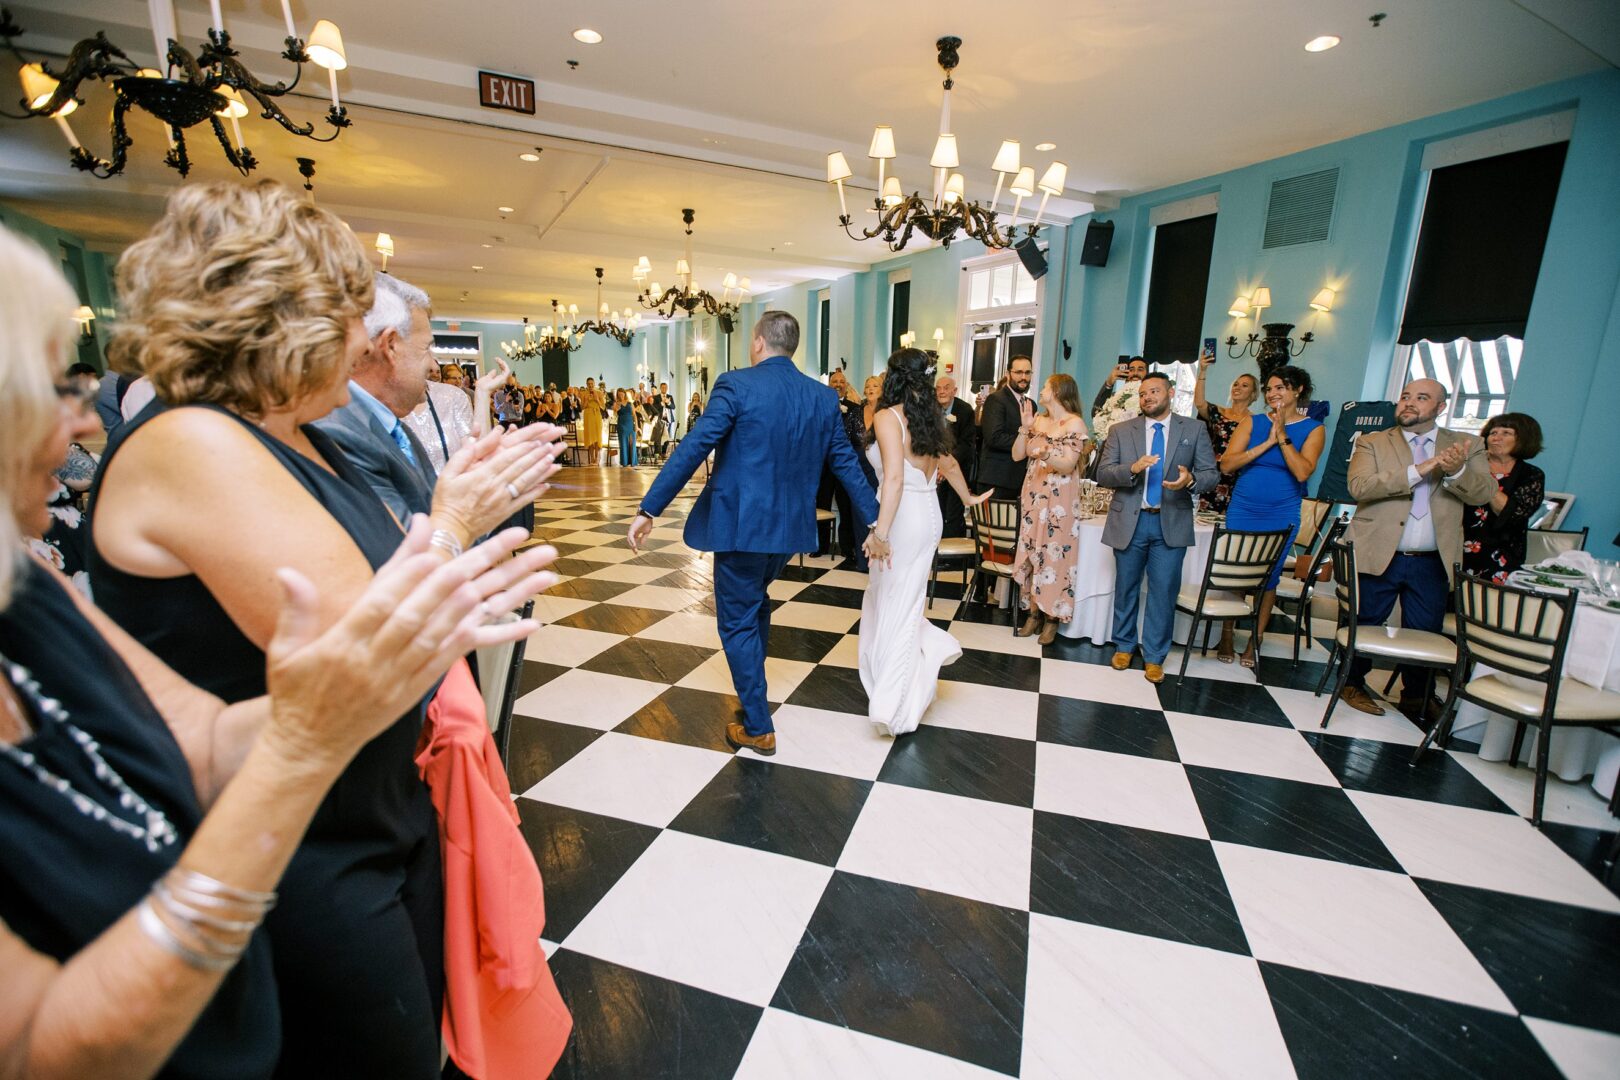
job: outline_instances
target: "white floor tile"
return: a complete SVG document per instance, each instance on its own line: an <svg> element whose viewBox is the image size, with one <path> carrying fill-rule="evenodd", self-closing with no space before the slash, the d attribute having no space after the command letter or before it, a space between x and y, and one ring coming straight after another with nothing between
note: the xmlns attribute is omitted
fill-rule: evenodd
<svg viewBox="0 0 1620 1080"><path fill-rule="evenodd" d="M765 662L765 673L767 685L767 701L772 702L784 702L815 667L813 663L768 657ZM675 684L680 687L733 695L736 693L727 658L723 652L715 654Z"/></svg>
<svg viewBox="0 0 1620 1080"><path fill-rule="evenodd" d="M1357 711L1341 701L1335 709L1326 732L1333 735L1383 741L1416 747L1424 734L1391 705L1386 705L1385 716L1374 716ZM1291 724L1300 730L1313 732L1322 731L1320 724L1327 707L1332 687L1331 683L1319 699L1310 691L1273 687L1266 688Z"/></svg>
<svg viewBox="0 0 1620 1080"><path fill-rule="evenodd" d="M630 551L627 546L617 543L610 538L609 543L574 553L570 558L599 563L614 564L626 562L636 557L636 554Z"/></svg>
<svg viewBox="0 0 1620 1080"><path fill-rule="evenodd" d="M1031 920L1021 1076L1029 1080L1077 1077L1293 1078L1294 1071L1257 964L1247 957L1037 914Z"/></svg>
<svg viewBox="0 0 1620 1080"><path fill-rule="evenodd" d="M828 1077L849 1077L864 1080L914 1080L921 1077L940 1080L995 1080L1002 1075L941 1054L776 1009L766 1009L735 1076L739 1080L821 1080Z"/></svg>
<svg viewBox="0 0 1620 1080"><path fill-rule="evenodd" d="M609 599L607 603L653 610L677 612L682 611L702 599L702 594L681 589L654 585L641 585ZM609 568L609 570L628 570L632 567Z"/></svg>
<svg viewBox="0 0 1620 1080"><path fill-rule="evenodd" d="M1544 821L1612 831L1620 824L1609 812L1607 800L1596 794L1588 780L1569 783L1549 774L1544 800ZM1473 751L1453 750L1451 756L1517 813L1528 818L1533 809L1534 770L1523 766L1515 767L1505 762L1483 761Z"/></svg>
<svg viewBox="0 0 1620 1080"><path fill-rule="evenodd" d="M994 734L1029 740L1036 739L1039 697L1037 693L973 683L941 679L935 700L923 716L922 722L927 725Z"/></svg>
<svg viewBox="0 0 1620 1080"><path fill-rule="evenodd" d="M875 737L869 719L865 716L783 704L773 715L773 725L777 733L777 753L770 758L771 762L842 775L864 780L876 780L893 745L892 740ZM751 750L743 749L738 754L756 758Z"/></svg>
<svg viewBox="0 0 1620 1080"><path fill-rule="evenodd" d="M1039 810L1204 839L1209 835L1183 768L1179 763L1042 742L1037 745L1035 807Z"/></svg>
<svg viewBox="0 0 1620 1080"><path fill-rule="evenodd" d="M535 598L534 618L543 624L548 624L556 622L580 611L595 605L596 601L580 599L565 596L542 593Z"/></svg>
<svg viewBox="0 0 1620 1080"><path fill-rule="evenodd" d="M1214 848L1254 957L1303 969L1422 994L1505 1013L1516 1012L1510 1001L1408 876L1217 841Z"/></svg>
<svg viewBox="0 0 1620 1080"><path fill-rule="evenodd" d="M1188 663L1186 677L1255 685L1258 681L1252 670L1244 668L1239 663L1223 664L1217 660L1213 651L1206 657L1201 657L1196 648ZM1172 649L1165 662L1165 669L1168 676L1173 678L1180 670L1182 649L1177 647Z"/></svg>
<svg viewBox="0 0 1620 1080"><path fill-rule="evenodd" d="M845 634L860 619L860 609L844 608L827 605L789 601L776 608L771 615L773 625L790 626Z"/></svg>
<svg viewBox="0 0 1620 1080"><path fill-rule="evenodd" d="M1620 1035L1573 1026L1548 1020L1525 1016L1522 1020L1568 1080L1614 1080L1620 1072Z"/></svg>
<svg viewBox="0 0 1620 1080"><path fill-rule="evenodd" d="M1042 649L1037 636L1016 637L1011 627L992 624L956 621L950 625L949 630L965 648L1032 657L1041 657Z"/></svg>
<svg viewBox="0 0 1620 1080"><path fill-rule="evenodd" d="M574 669L559 676L518 699L514 707L514 714L605 730L611 729L656 698L668 688L664 685L610 674Z"/></svg>
<svg viewBox="0 0 1620 1080"><path fill-rule="evenodd" d="M725 753L609 731L524 793L526 798L664 828L707 785L732 756Z"/></svg>
<svg viewBox="0 0 1620 1080"><path fill-rule="evenodd" d="M788 601L808 587L808 583L804 582L786 579L779 579L770 583L767 589L768 597L773 600Z"/></svg>
<svg viewBox="0 0 1620 1080"><path fill-rule="evenodd" d="M570 667L576 667L625 639L619 634L564 626L544 625L528 638L525 650L525 659ZM521 715L534 715L518 709ZM587 602L585 606L595 606L593 602Z"/></svg>
<svg viewBox="0 0 1620 1080"><path fill-rule="evenodd" d="M667 568L639 565L630 565L615 563L590 572L583 576L592 579L630 583L639 585L648 583L671 573Z"/></svg>
<svg viewBox="0 0 1620 1080"><path fill-rule="evenodd" d="M1350 798L1408 874L1418 877L1494 890L1620 914L1620 899L1540 831L1521 816L1361 792L1348 792Z"/></svg>
<svg viewBox="0 0 1620 1080"><path fill-rule="evenodd" d="M814 584L831 586L864 592L869 582L869 576L863 573L847 570L835 569L827 572L816 578Z"/></svg>
<svg viewBox="0 0 1620 1080"><path fill-rule="evenodd" d="M593 548L614 543L616 539L608 535L590 530L581 530L557 537L546 542L571 545L585 545ZM559 523L560 526L568 523Z"/></svg>
<svg viewBox="0 0 1620 1080"><path fill-rule="evenodd" d="M662 833L563 943L568 949L760 1006L768 1005L832 874L830 867L677 832Z"/></svg>
<svg viewBox="0 0 1620 1080"><path fill-rule="evenodd" d="M1156 710L1161 708L1156 688L1146 680L1141 669L1117 671L1105 666L1078 662L1050 659L1042 662L1040 689L1041 693Z"/></svg>
<svg viewBox="0 0 1620 1080"><path fill-rule="evenodd" d="M661 540L684 541L684 525L674 526L655 526L652 530L649 538Z"/></svg>
<svg viewBox="0 0 1620 1080"><path fill-rule="evenodd" d="M1028 908L1033 820L1033 810L880 782L874 785L839 860L837 869L1018 909Z"/></svg>
<svg viewBox="0 0 1620 1080"><path fill-rule="evenodd" d="M634 635L639 638L717 649L723 648L714 617L703 613L693 612L676 612Z"/></svg>
<svg viewBox="0 0 1620 1080"><path fill-rule="evenodd" d="M1166 718L1175 740L1178 755L1182 763L1337 787L1338 780L1297 730L1167 711Z"/></svg>
<svg viewBox="0 0 1620 1080"><path fill-rule="evenodd" d="M842 636L836 645L819 661L821 665L856 669L859 665L859 636L846 634Z"/></svg>
<svg viewBox="0 0 1620 1080"><path fill-rule="evenodd" d="M930 605L925 602L924 614L926 618L934 620L954 620L961 604L958 600L941 597L936 597Z"/></svg>

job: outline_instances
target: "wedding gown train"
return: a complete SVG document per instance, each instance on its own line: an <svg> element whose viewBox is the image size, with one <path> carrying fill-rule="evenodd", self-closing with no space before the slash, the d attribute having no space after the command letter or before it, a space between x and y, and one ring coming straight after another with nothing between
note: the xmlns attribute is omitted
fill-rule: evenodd
<svg viewBox="0 0 1620 1080"><path fill-rule="evenodd" d="M914 731L936 694L939 669L961 657L961 646L953 636L927 620L925 610L927 583L934 553L943 532L935 480L906 459L901 501L889 533L891 556L889 567L873 559L863 602L858 647L859 675L869 700L869 716L875 728L891 737ZM884 468L875 442L866 452L881 485ZM901 414L904 449L909 452L909 437Z"/></svg>

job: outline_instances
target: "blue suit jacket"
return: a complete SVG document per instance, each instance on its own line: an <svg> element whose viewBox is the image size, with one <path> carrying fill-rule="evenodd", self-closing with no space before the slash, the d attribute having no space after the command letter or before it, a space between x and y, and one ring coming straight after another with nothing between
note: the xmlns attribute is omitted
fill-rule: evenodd
<svg viewBox="0 0 1620 1080"><path fill-rule="evenodd" d="M800 372L789 357L780 356L718 376L704 411L667 462L642 501L642 508L655 515L663 511L713 449L716 458L712 475L688 517L684 532L686 544L698 550L786 554L817 550L815 500L824 463L848 492L863 529L876 520L878 510L871 485L867 482L843 426L835 391Z"/></svg>

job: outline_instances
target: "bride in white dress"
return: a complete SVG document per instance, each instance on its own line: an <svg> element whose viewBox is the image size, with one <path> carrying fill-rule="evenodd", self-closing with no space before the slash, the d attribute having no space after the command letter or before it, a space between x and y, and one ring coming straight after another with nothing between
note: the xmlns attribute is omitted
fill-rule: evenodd
<svg viewBox="0 0 1620 1080"><path fill-rule="evenodd" d="M943 529L936 487L940 476L952 485L968 508L991 495L973 496L950 449L950 436L934 390L935 362L924 351L908 347L891 355L874 419L875 441L865 450L878 478L880 513L864 545L871 574L863 602L858 648L859 673L869 700L869 716L879 735L894 736L914 731L935 696L939 669L960 657L961 647L953 636L930 623L925 616L926 587L934 553Z"/></svg>

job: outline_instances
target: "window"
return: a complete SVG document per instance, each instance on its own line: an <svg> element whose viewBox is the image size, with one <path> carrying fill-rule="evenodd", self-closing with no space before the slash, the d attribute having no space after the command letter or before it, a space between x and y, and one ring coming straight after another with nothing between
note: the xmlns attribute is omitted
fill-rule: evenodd
<svg viewBox="0 0 1620 1080"><path fill-rule="evenodd" d="M890 341L889 348L891 353L900 349L900 337L909 329L910 311L909 299L911 287L909 272L902 278L898 272L891 276L890 307Z"/></svg>
<svg viewBox="0 0 1620 1080"><path fill-rule="evenodd" d="M829 373L831 332L830 321L831 306L830 289L822 289L818 295L818 338L819 373L824 376Z"/></svg>
<svg viewBox="0 0 1620 1080"><path fill-rule="evenodd" d="M1001 308L1029 306L1037 303L1037 287L1035 281L1018 261L968 271L968 312L978 313Z"/></svg>
<svg viewBox="0 0 1620 1080"><path fill-rule="evenodd" d="M958 305L963 327L957 340L963 344L961 361L952 372L970 394L998 382L1013 356L1029 356L1040 373L1041 331L1039 316L1044 284L1031 277L1015 253L982 256L963 263ZM919 328L920 336L933 333L928 328ZM947 353L944 357L947 362L955 360Z"/></svg>
<svg viewBox="0 0 1620 1080"><path fill-rule="evenodd" d="M1431 378L1441 382L1452 397L1443 421L1448 428L1478 434L1486 420L1507 410L1507 402L1519 373L1523 348L1522 339L1504 335L1493 340L1481 342L1463 338L1448 342L1421 341L1400 348L1389 392L1391 400L1397 399L1403 386L1414 379Z"/></svg>
<svg viewBox="0 0 1620 1080"><path fill-rule="evenodd" d="M1181 415L1192 415L1198 350L1202 340L1202 325L1217 215L1207 214L1157 225L1154 229L1142 354L1154 369L1169 375L1173 386L1172 409Z"/></svg>

